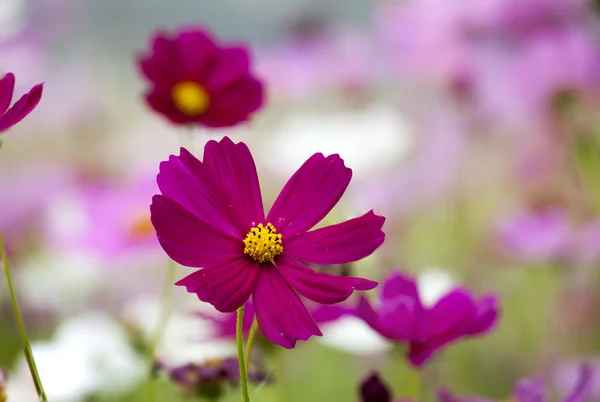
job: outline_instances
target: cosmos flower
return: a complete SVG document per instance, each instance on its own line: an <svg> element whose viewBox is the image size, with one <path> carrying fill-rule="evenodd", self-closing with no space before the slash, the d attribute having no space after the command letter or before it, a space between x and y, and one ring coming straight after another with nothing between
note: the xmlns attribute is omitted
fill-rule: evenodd
<svg viewBox="0 0 600 402"><path fill-rule="evenodd" d="M0 112L3 114L0 118L0 133L7 130L25 118L37 105L41 98L43 90L43 83L36 85L27 93L20 98L13 106L9 108L13 95L15 83L15 78L13 73L7 73L0 81Z"/></svg>
<svg viewBox="0 0 600 402"><path fill-rule="evenodd" d="M168 118L172 123L201 125L209 127L225 127L232 126L247 120L263 104L263 87L261 82L250 73L251 64L249 52L245 46L239 44L221 45L214 40L208 31L197 28L184 28L172 35L160 31L154 36L151 53L139 57L139 69L152 85L145 95L148 104L152 109Z"/></svg>
<svg viewBox="0 0 600 402"><path fill-rule="evenodd" d="M549 398L550 385L548 379L541 376L528 379L523 379L518 381L509 400L516 402L547 402L553 400L558 400L562 402L586 402L590 396L591 384L593 371L590 365L583 363L578 368L577 379L570 389L567 390L560 399ZM456 397L447 390L443 389L438 394L440 402L491 402L495 399L476 396L468 397Z"/></svg>
<svg viewBox="0 0 600 402"><path fill-rule="evenodd" d="M497 227L497 247L504 253L529 261L543 261L554 260L564 256L572 232L570 219L566 211L559 209L543 209L545 210L520 212L502 221Z"/></svg>
<svg viewBox="0 0 600 402"><path fill-rule="evenodd" d="M386 280L381 293L379 306L376 310L367 299L362 297L357 309L357 315L366 321L370 326L384 337L397 342L405 342L409 345L408 358L413 367L421 367L440 349L460 339L486 334L494 328L499 314L496 297L489 295L477 300L464 288L456 287L442 297L431 307L425 305L417 289L417 282L399 271L391 273Z"/></svg>
<svg viewBox="0 0 600 402"><path fill-rule="evenodd" d="M338 155L325 156L318 153L309 158L287 182L265 218L256 168L248 147L243 143L235 144L226 136L221 142L210 141L206 144L202 163L183 147L179 155L161 163L157 181L162 194L154 196L151 207L151 219L162 247L172 259L184 266L202 268L176 283L223 312L233 312L247 302L251 296L260 328L267 339L284 347L293 348L297 340L306 340L313 335L321 336L321 332L297 294L321 304L334 304L345 300L356 290L368 290L377 286L376 282L360 278L329 275L315 271L304 264L343 264L361 259L371 254L383 243L385 236L381 229L385 220L371 211L360 217L338 224L309 231L326 216L339 200L350 182L352 172Z"/></svg>
<svg viewBox="0 0 600 402"><path fill-rule="evenodd" d="M121 183L102 180L89 180L74 188L52 203L47 216L47 241L53 248L72 253L76 252L109 261L124 257L149 254L156 250L160 251L150 219L150 212L146 201L157 189L154 176L142 173L129 177Z"/></svg>

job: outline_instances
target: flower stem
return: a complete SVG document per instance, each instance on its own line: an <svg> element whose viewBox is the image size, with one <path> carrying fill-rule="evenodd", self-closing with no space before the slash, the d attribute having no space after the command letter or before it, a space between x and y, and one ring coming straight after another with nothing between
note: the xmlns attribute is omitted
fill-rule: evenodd
<svg viewBox="0 0 600 402"><path fill-rule="evenodd" d="M258 328L258 323L256 319L254 319L249 334L246 347L246 356L245 360L246 368L248 368L250 364L251 357L253 344L259 327Z"/></svg>
<svg viewBox="0 0 600 402"><path fill-rule="evenodd" d="M23 345L25 357L31 373L39 400L43 402L47 402L47 398L39 375L33 354L31 349L31 345L20 311L16 297L12 281L8 263L7 255L3 241L2 235L0 232L0 256L2 260L11 298L11 302Z"/></svg>
<svg viewBox="0 0 600 402"><path fill-rule="evenodd" d="M154 334L154 336L151 342L149 351L150 363L149 375L152 376L156 355L156 350L162 340L169 320L171 309L171 294L175 280L177 264L173 260L169 259L168 269L164 285L161 310L158 322Z"/></svg>
<svg viewBox="0 0 600 402"><path fill-rule="evenodd" d="M242 397L244 402L248 402L250 401L248 389L247 368L244 360L243 339L243 322L244 306L242 305L237 312L236 335L236 339L238 359L240 372L241 386Z"/></svg>
<svg viewBox="0 0 600 402"><path fill-rule="evenodd" d="M413 373L412 378L412 393L413 399L415 402L419 402L421 399L422 380L421 371L419 370L413 369L412 372Z"/></svg>

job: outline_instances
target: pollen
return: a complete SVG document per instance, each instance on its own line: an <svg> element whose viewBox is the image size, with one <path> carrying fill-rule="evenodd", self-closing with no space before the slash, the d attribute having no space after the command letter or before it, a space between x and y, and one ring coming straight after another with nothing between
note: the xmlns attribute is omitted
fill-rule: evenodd
<svg viewBox="0 0 600 402"><path fill-rule="evenodd" d="M244 239L245 248L244 253L248 255L253 259L261 263L269 262L273 262L275 257L283 252L282 239L281 234L276 233L276 229L270 222L265 225L259 224L251 229Z"/></svg>
<svg viewBox="0 0 600 402"><path fill-rule="evenodd" d="M171 96L176 107L183 113L189 116L198 116L206 112L210 105L210 97L205 88L196 82L188 81L176 83L171 92Z"/></svg>

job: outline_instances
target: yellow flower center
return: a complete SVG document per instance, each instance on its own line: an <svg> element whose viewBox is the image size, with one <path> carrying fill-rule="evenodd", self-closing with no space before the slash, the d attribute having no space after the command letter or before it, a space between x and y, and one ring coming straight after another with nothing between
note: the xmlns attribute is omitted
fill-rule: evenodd
<svg viewBox="0 0 600 402"><path fill-rule="evenodd" d="M205 88L195 82L189 81L183 81L183 82L176 83L171 92L171 96L177 108L183 113L192 117L200 115L207 111L210 105L210 97Z"/></svg>
<svg viewBox="0 0 600 402"><path fill-rule="evenodd" d="M252 228L245 238L244 241L245 246L244 253L249 255L253 259L261 263L269 262L273 262L275 257L283 252L282 239L281 234L277 234L275 228L271 223L267 223L267 225L260 224L257 226Z"/></svg>
<svg viewBox="0 0 600 402"><path fill-rule="evenodd" d="M136 239L143 238L150 236L154 234L154 228L151 221L149 212L144 210L143 212L134 215L130 221L128 226L129 233L132 237Z"/></svg>

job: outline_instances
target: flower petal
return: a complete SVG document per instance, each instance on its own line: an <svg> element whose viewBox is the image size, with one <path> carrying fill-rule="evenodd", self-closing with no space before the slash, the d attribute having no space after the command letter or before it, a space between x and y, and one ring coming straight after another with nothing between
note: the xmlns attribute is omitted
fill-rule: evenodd
<svg viewBox="0 0 600 402"><path fill-rule="evenodd" d="M246 233L240 228L240 224L224 193L218 186L207 167L184 148L180 148L180 156L171 155L169 160L161 163L157 181L159 187L163 195L173 200L205 222L221 230L234 237L239 237L241 242Z"/></svg>
<svg viewBox="0 0 600 402"><path fill-rule="evenodd" d="M325 157L322 153L317 153L307 160L289 180L284 187L275 202L268 215L267 220L273 224L285 239L290 239L311 229L327 215L339 200L345 191L351 179L352 173L351 169L346 168L343 161L338 154Z"/></svg>
<svg viewBox="0 0 600 402"><path fill-rule="evenodd" d="M15 82L15 78L13 73L7 73L0 81L0 114L5 113L9 106L13 95Z"/></svg>
<svg viewBox="0 0 600 402"><path fill-rule="evenodd" d="M212 264L216 264L226 260L230 260L239 256L243 256L243 243L199 219L185 208L174 201L162 195L155 195L150 206L152 223L157 233L158 240L165 251L173 260L185 266L202 267Z"/></svg>
<svg viewBox="0 0 600 402"><path fill-rule="evenodd" d="M251 114L260 108L264 101L264 91L262 82L255 78L249 77L239 81L215 93L211 99L211 103L209 108L205 114L198 116L198 121L207 126L214 127L222 127L234 125L248 120Z"/></svg>
<svg viewBox="0 0 600 402"><path fill-rule="evenodd" d="M233 312L246 303L255 288L260 269L259 264L251 260L242 257L221 264L207 267L193 273L176 283L176 285L185 286L188 292L197 294L198 298L203 301L211 304L218 310L225 313Z"/></svg>
<svg viewBox="0 0 600 402"><path fill-rule="evenodd" d="M472 326L467 333L470 335L476 335L483 334L493 329L498 320L499 312L497 296L486 296L477 302L477 314Z"/></svg>
<svg viewBox="0 0 600 402"><path fill-rule="evenodd" d="M425 320L421 329L423 331L419 337L425 338L439 347L451 342L466 334L477 316L477 307L466 289L458 288L449 293L439 300L431 310L427 311Z"/></svg>
<svg viewBox="0 0 600 402"><path fill-rule="evenodd" d="M421 309L422 309L416 281L407 275L399 271L394 271L388 275L384 282L380 298L384 302L388 299L395 299L400 295L406 296L416 301Z"/></svg>
<svg viewBox="0 0 600 402"><path fill-rule="evenodd" d="M181 64L181 68L185 75L182 79L197 80L201 82L205 81L213 67L214 60L218 53L216 44L208 32L194 28L180 30L175 44Z"/></svg>
<svg viewBox="0 0 600 402"><path fill-rule="evenodd" d="M218 91L234 83L239 80L249 76L250 68L250 62L248 50L244 47L241 46L237 47L233 47L220 49L216 56L215 61L206 82L207 89L211 91Z"/></svg>
<svg viewBox="0 0 600 402"><path fill-rule="evenodd" d="M376 215L371 211L362 216L339 224L329 226L302 234L286 242L284 246L286 254L296 259L319 264L342 264L359 260L373 253L385 241L385 235L381 230L386 218Z"/></svg>
<svg viewBox="0 0 600 402"><path fill-rule="evenodd" d="M324 304L331 304L338 303L345 300L356 290L369 290L377 287L377 282L361 278L331 275L318 272L288 257L284 254L278 261L277 265L281 274L292 287L292 288L305 297L316 302Z"/></svg>
<svg viewBox="0 0 600 402"><path fill-rule="evenodd" d="M210 141L205 145L203 162L216 179L219 180L229 207L235 211L240 220L241 228L244 233L248 232L250 228L264 221L264 212L261 193L256 168L252 156L247 146L242 142L235 144L228 137L224 137L220 142Z"/></svg>
<svg viewBox="0 0 600 402"><path fill-rule="evenodd" d="M312 335L321 336L321 332L298 296L274 266L263 265L252 298L259 326L266 338L272 342L289 349L293 348L298 340L307 341Z"/></svg>
<svg viewBox="0 0 600 402"><path fill-rule="evenodd" d="M425 342L411 342L409 347L408 358L409 361L413 366L418 368L422 366L433 356L437 349L429 344Z"/></svg>
<svg viewBox="0 0 600 402"><path fill-rule="evenodd" d="M41 98L43 90L43 84L38 84L32 88L29 92L21 97L0 119L0 131L3 131L18 123L26 117L38 104Z"/></svg>
<svg viewBox="0 0 600 402"><path fill-rule="evenodd" d="M388 328L381 322L377 313L372 306L366 297L361 296L360 300L355 312L355 315L365 321L372 329L376 331L384 337L390 339L395 339L395 336L389 332Z"/></svg>

